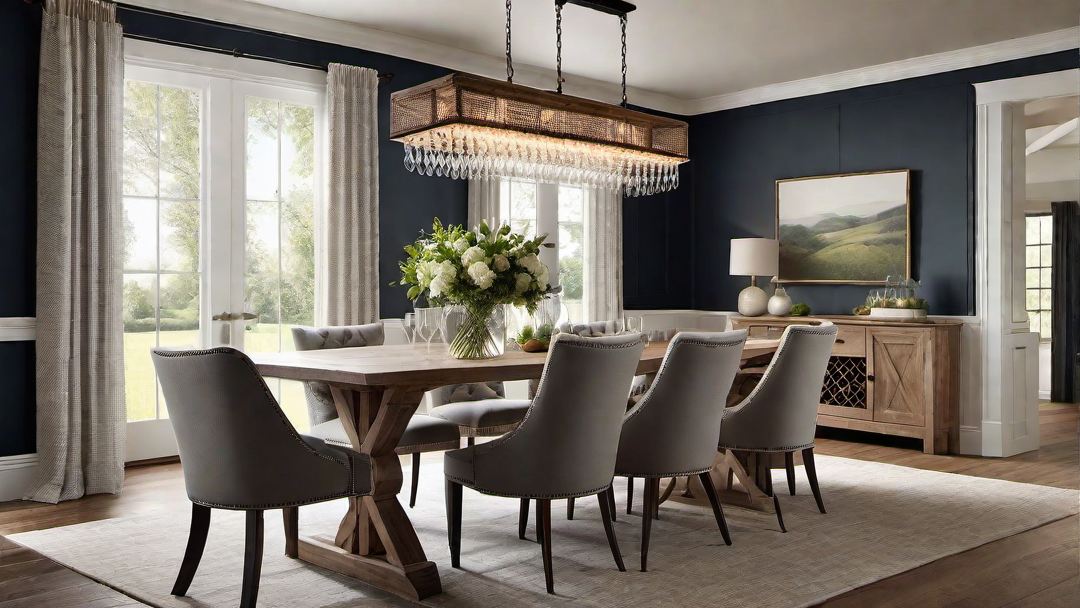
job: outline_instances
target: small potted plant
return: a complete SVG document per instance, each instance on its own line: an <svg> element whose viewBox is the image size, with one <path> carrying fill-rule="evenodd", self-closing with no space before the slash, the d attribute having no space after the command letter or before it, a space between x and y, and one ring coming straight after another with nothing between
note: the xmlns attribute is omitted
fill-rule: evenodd
<svg viewBox="0 0 1080 608"><path fill-rule="evenodd" d="M535 328L531 325L525 325L515 339L523 352L543 352L548 350L553 332L553 326L550 324L542 324Z"/></svg>
<svg viewBox="0 0 1080 608"><path fill-rule="evenodd" d="M855 311L868 309L868 315L873 318L877 318L901 320L922 320L926 318L929 306L925 299L918 297L919 283L909 279L897 285L883 290L876 290L869 295L865 304Z"/></svg>

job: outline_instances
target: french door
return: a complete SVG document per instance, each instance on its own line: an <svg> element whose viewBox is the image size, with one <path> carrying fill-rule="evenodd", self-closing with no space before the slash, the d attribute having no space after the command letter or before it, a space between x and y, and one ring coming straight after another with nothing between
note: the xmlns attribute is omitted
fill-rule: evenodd
<svg viewBox="0 0 1080 608"><path fill-rule="evenodd" d="M129 63L126 67L124 131L124 325L126 394L128 417L127 461L176 455L176 443L150 357L151 347L194 348L228 345L250 352L292 350L291 326L315 324L317 221L320 215L323 118L321 88L313 83L258 82L209 74L204 70ZM303 390L299 384L273 380L269 384L292 422L302 429L308 425Z"/></svg>

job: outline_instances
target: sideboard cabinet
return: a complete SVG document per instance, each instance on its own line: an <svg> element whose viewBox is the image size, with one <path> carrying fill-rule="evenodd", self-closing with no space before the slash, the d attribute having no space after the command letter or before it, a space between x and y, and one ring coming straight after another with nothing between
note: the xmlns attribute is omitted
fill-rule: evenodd
<svg viewBox="0 0 1080 608"><path fill-rule="evenodd" d="M779 338L787 326L793 324L818 324L827 320L838 326L838 333L822 387L818 420L819 425L923 439L924 452L939 454L956 451L958 437L961 322L933 320L919 322L883 321L854 316L781 317L731 317L734 328L747 330L750 338Z"/></svg>

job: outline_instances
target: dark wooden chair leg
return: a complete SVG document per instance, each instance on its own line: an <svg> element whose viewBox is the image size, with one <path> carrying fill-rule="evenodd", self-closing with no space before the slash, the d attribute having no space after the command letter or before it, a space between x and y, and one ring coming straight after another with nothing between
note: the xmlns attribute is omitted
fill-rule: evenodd
<svg viewBox="0 0 1080 608"><path fill-rule="evenodd" d="M256 608L261 571L263 553L264 525L263 510L247 510L246 540L243 581L240 608Z"/></svg>
<svg viewBox="0 0 1080 608"><path fill-rule="evenodd" d="M546 587L548 594L554 594L552 563L551 530L551 503L550 499L537 499L537 519L538 537L541 543L543 562L545 574Z"/></svg>
<svg viewBox="0 0 1080 608"><path fill-rule="evenodd" d="M796 491L795 473L794 464L794 452L785 452L785 463L789 492L791 496L796 496Z"/></svg>
<svg viewBox="0 0 1080 608"><path fill-rule="evenodd" d="M627 478L627 502L626 513L631 515L632 509L634 486L634 477L631 476Z"/></svg>
<svg viewBox="0 0 1080 608"><path fill-rule="evenodd" d="M733 486L734 478L734 469L729 467L728 471L726 487L727 490L731 490Z"/></svg>
<svg viewBox="0 0 1080 608"><path fill-rule="evenodd" d="M786 533L787 531L783 520L782 513L780 505L778 498L775 494L772 494L773 501L776 514L778 521L779 526L782 532Z"/></svg>
<svg viewBox="0 0 1080 608"><path fill-rule="evenodd" d="M658 502L659 492L659 478L653 477L649 478L644 478L644 500L642 518L642 532L640 558L640 570L643 572L647 571L647 559L652 522L654 510L654 503Z"/></svg>
<svg viewBox="0 0 1080 608"><path fill-rule="evenodd" d="M724 514L709 472L699 474L699 478L707 495L713 510L716 521L726 545L730 546L732 543L728 526Z"/></svg>
<svg viewBox="0 0 1080 608"><path fill-rule="evenodd" d="M613 487L609 486L605 492L607 498L609 503L609 512L611 521L617 521L616 512L617 510Z"/></svg>
<svg viewBox="0 0 1080 608"><path fill-rule="evenodd" d="M411 508L415 507L419 480L420 458L420 452L416 452L412 454L411 463L411 489L409 506Z"/></svg>
<svg viewBox="0 0 1080 608"><path fill-rule="evenodd" d="M611 516L613 509L611 498L606 490L597 495L600 506L603 523L611 551L619 571L626 572L625 567L618 544L613 525Z"/></svg>
<svg viewBox="0 0 1080 608"><path fill-rule="evenodd" d="M575 498L569 498L567 502L567 520L573 520L575 504Z"/></svg>
<svg viewBox="0 0 1080 608"><path fill-rule="evenodd" d="M193 503L192 508L192 514L188 541L184 557L178 575L171 593L177 596L185 596L200 562L204 550L210 524L211 508Z"/></svg>
<svg viewBox="0 0 1080 608"><path fill-rule="evenodd" d="M816 472L816 467L814 462L813 447L802 450L802 454L807 476L820 513L825 514L826 510L822 499L817 477Z"/></svg>
<svg viewBox="0 0 1080 608"><path fill-rule="evenodd" d="M519 532L519 539L526 540L525 534L529 515L529 511L530 499L522 498L520 501L519 520L518 524Z"/></svg>
<svg viewBox="0 0 1080 608"><path fill-rule="evenodd" d="M448 527L448 536L452 567L459 568L460 563L461 525L462 485L448 479L446 482L445 497Z"/></svg>
<svg viewBox="0 0 1080 608"><path fill-rule="evenodd" d="M471 436L467 438L467 446L474 446L475 444L475 437Z"/></svg>
<svg viewBox="0 0 1080 608"><path fill-rule="evenodd" d="M285 536L285 556L296 559L298 556L298 546L299 542L298 531L298 507L287 507L283 509L283 516Z"/></svg>

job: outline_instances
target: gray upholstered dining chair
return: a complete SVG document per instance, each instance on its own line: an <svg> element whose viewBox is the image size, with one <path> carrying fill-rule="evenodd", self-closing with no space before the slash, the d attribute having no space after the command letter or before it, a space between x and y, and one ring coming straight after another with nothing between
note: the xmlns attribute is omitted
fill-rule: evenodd
<svg viewBox="0 0 1080 608"><path fill-rule="evenodd" d="M726 332L680 332L670 343L660 369L651 386L642 399L625 417L615 468L615 476L640 477L645 479L645 494L640 555L641 571L646 571L651 524L659 502L660 478L697 475L703 485L722 536L727 545L731 544L730 533L709 473L715 461L717 441L724 413L724 400L740 363L746 330ZM609 497L614 513L614 496L609 487Z"/></svg>
<svg viewBox="0 0 1080 608"><path fill-rule="evenodd" d="M178 351L152 349L152 357L177 441L188 496L192 502L191 526L185 555L171 594L184 597L193 579L205 546L212 508L246 511L246 545L240 607L249 608L256 606L263 551L263 510L283 508L286 536L286 554L296 558L298 543L298 506L370 493L372 483L369 457L347 448L332 446L317 438L296 433L248 356L228 346L206 350Z"/></svg>
<svg viewBox="0 0 1080 608"><path fill-rule="evenodd" d="M725 411L718 447L732 452L740 461L748 464L753 460L753 470L764 483L765 493L772 496L780 529L786 531L778 497L772 486L771 454L784 453L792 494L794 491L794 452L801 451L808 479L820 513L826 513L818 484L813 454L817 415L823 381L837 333L837 327L828 321L818 325L790 325L784 331L778 349L757 386L741 403Z"/></svg>
<svg viewBox="0 0 1080 608"><path fill-rule="evenodd" d="M427 392L431 407L429 416L455 424L461 436L466 437L468 445L474 445L476 437L487 437L501 435L514 429L521 422L529 408L531 400L506 399L503 382L489 382L449 385Z"/></svg>
<svg viewBox="0 0 1080 608"><path fill-rule="evenodd" d="M415 506L419 480L420 454L424 452L439 451L460 447L458 426L436 417L418 414L412 417L395 450L396 454L411 454L411 475L410 508ZM382 345L384 341L384 328L381 322L355 326L335 326L318 328L292 327L293 343L298 351ZM324 440L329 444L351 447L351 443L339 419L329 385L321 382L304 382L311 427L309 433Z"/></svg>
<svg viewBox="0 0 1080 608"><path fill-rule="evenodd" d="M559 334L553 338L537 393L525 418L516 430L490 442L444 453L448 531L452 567L460 567L462 503L462 487L466 486L485 494L520 498L522 520L527 518L529 500L536 499L537 535L541 543L547 591L554 594L552 560L550 502L554 499L596 495L599 501L609 545L619 570L625 570L610 517L607 492L612 482L626 400L624 389L635 372L645 345L640 334L593 338L584 338L569 334Z"/></svg>

